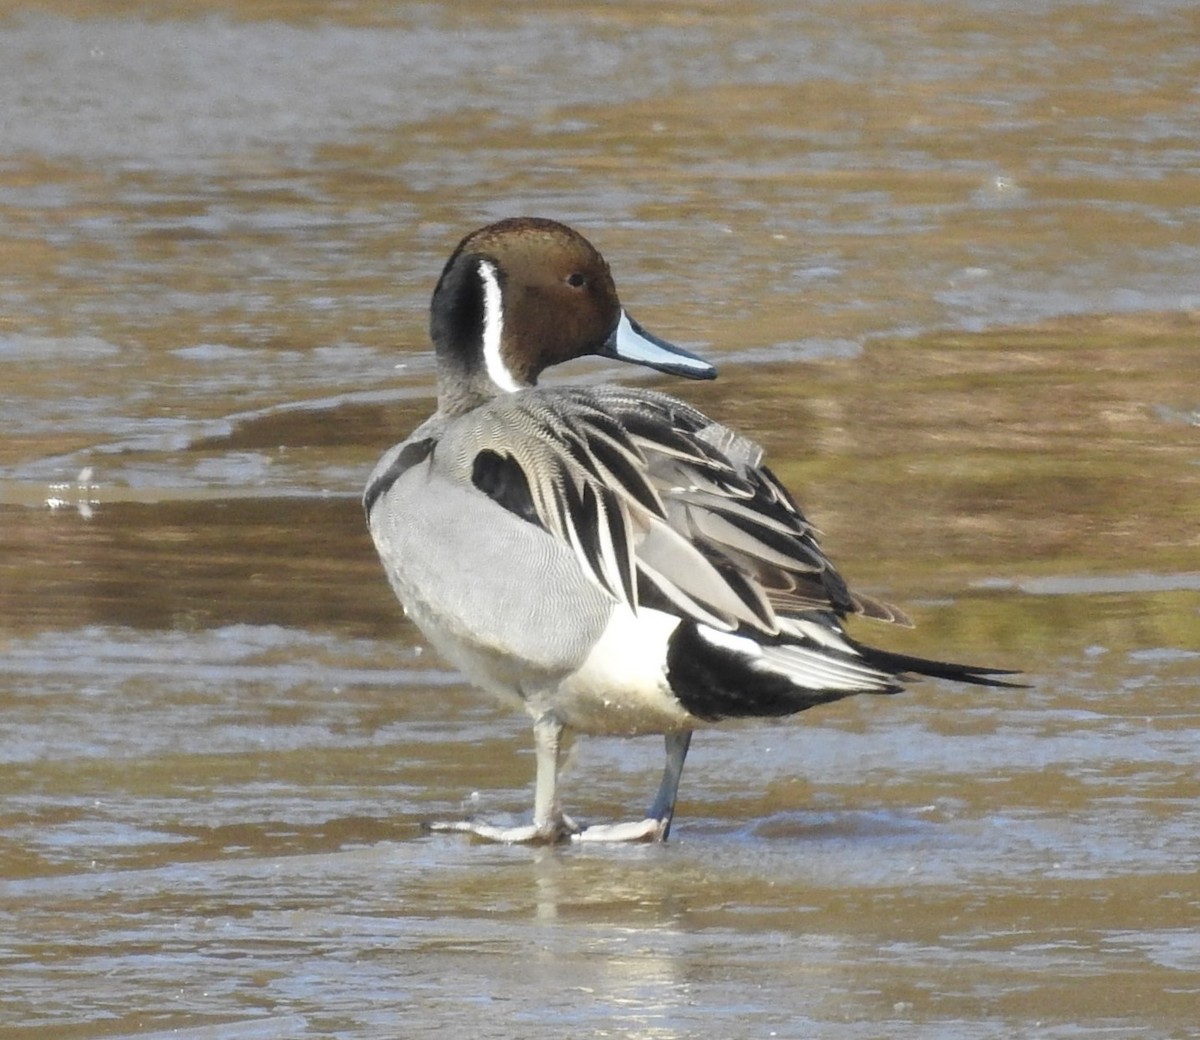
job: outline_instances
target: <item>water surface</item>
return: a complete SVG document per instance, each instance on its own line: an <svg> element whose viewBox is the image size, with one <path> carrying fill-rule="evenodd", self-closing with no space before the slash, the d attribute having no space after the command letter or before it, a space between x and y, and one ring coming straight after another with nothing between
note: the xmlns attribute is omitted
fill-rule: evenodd
<svg viewBox="0 0 1200 1040"><path fill-rule="evenodd" d="M13 1038L388 1036L763 1036L832 1038L1191 1037L1200 1018L1200 708L1200 393L1195 373L1200 251L1200 19L1191 4L742 3L542 5L182 2L0 6L0 791L0 1032ZM563 376L667 386L762 441L852 583L911 612L914 631L860 625L855 634L901 650L1026 669L1028 690L965 690L929 681L898 697L845 702L780 725L734 727L697 736L668 846L529 850L423 835L422 820L468 812L514 819L530 808L533 759L527 724L467 688L402 618L370 549L356 496L376 457L431 410L425 307L439 268L460 235L486 221L523 211L568 220L606 252L627 305L648 326L717 360L721 380L701 386L582 365ZM661 748L650 739L578 741L564 777L570 811L590 821L637 814L655 786Z"/></svg>

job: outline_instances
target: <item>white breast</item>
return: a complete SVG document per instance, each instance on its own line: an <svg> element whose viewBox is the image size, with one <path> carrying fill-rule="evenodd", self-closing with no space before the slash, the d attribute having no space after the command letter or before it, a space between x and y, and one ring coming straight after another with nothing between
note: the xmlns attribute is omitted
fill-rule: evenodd
<svg viewBox="0 0 1200 1040"><path fill-rule="evenodd" d="M585 733L619 735L658 733L693 728L698 722L684 710L670 690L666 670L668 640L680 621L676 616L642 607L636 614L625 605L615 608L605 629L580 667L553 689L529 693L529 709L537 715L539 709L553 710L567 726Z"/></svg>

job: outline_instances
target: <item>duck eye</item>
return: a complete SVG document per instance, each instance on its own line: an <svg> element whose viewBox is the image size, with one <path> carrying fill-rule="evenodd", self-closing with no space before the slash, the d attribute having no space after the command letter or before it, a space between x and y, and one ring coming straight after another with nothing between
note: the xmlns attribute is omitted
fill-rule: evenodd
<svg viewBox="0 0 1200 1040"><path fill-rule="evenodd" d="M586 283L586 277L581 273L575 272L566 277L567 284L575 288L583 287Z"/></svg>

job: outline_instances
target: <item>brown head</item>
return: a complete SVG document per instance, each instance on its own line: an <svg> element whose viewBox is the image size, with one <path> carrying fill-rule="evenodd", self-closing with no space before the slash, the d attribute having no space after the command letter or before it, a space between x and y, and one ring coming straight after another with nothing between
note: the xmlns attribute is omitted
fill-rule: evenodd
<svg viewBox="0 0 1200 1040"><path fill-rule="evenodd" d="M608 265L598 251L582 236L565 225L547 219L523 217L504 220L477 230L463 239L448 260L432 297L430 333L436 349L443 411L469 408L490 396L535 385L540 373L551 366L586 354L613 357L696 378L711 378L716 372L708 363L644 332L623 312Z"/></svg>

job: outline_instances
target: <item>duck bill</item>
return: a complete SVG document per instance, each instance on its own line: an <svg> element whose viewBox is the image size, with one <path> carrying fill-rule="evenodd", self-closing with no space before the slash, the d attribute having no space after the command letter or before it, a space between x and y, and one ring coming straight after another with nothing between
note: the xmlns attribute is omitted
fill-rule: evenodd
<svg viewBox="0 0 1200 1040"><path fill-rule="evenodd" d="M714 379L718 373L712 364L700 357L655 336L644 329L623 310L618 323L599 353L603 356L641 365L666 373L694 379Z"/></svg>

